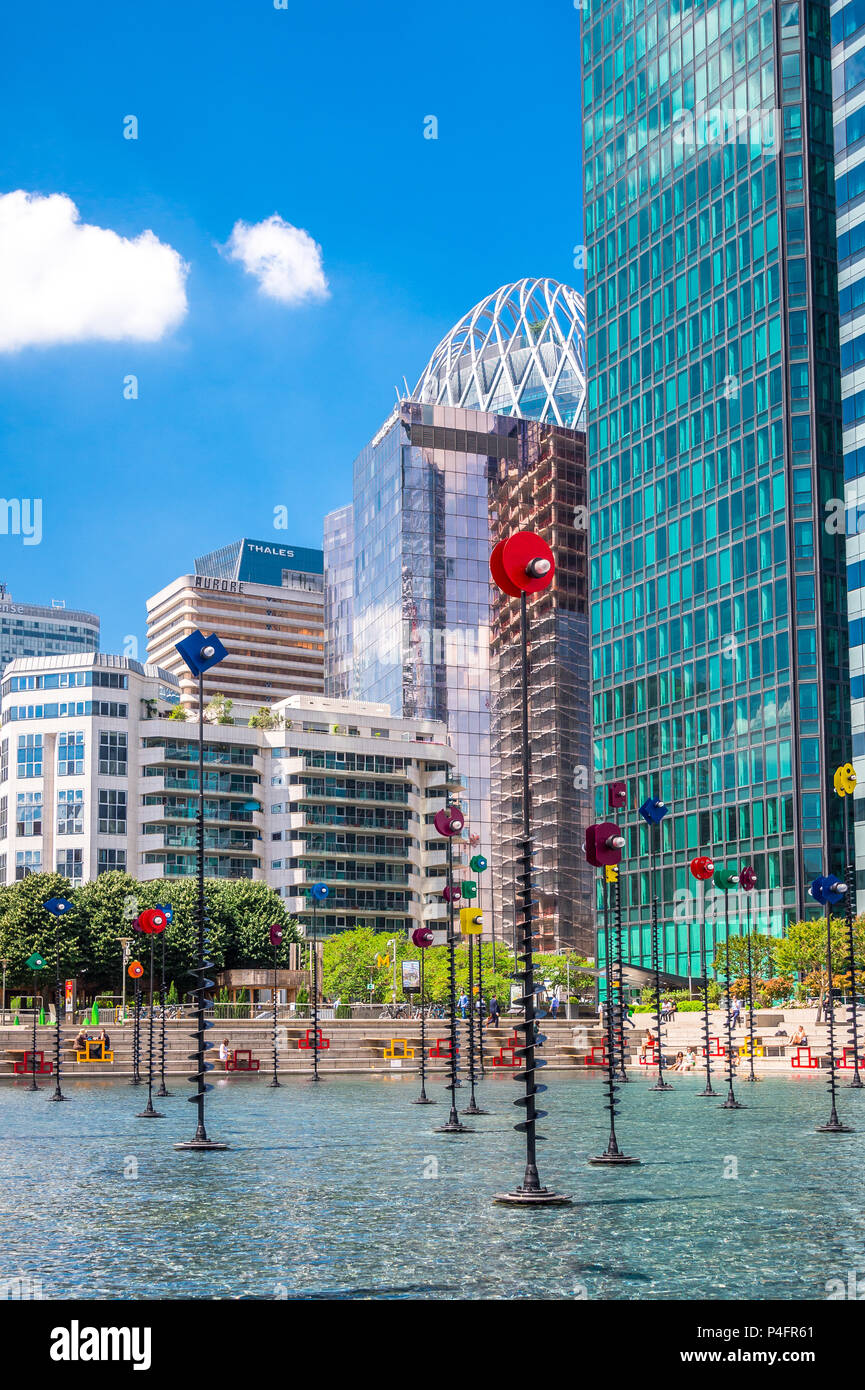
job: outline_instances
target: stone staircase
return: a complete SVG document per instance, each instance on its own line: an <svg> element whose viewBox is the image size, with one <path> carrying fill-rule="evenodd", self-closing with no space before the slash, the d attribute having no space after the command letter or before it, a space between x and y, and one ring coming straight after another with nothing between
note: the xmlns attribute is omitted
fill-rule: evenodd
<svg viewBox="0 0 865 1390"><path fill-rule="evenodd" d="M368 1074L417 1073L419 1068L420 1020L324 1020L320 1025L323 1040L330 1044L319 1051L320 1074ZM218 1021L207 1034L215 1049L208 1055L216 1074L223 1074L217 1051L220 1042L227 1037L230 1050L247 1049L260 1064L259 1071L233 1071L227 1074L246 1083L272 1075L271 1025L269 1021ZM550 1071L583 1067L594 1046L600 1060L603 1034L596 1022L582 1023L544 1019L540 1026L547 1040L541 1053ZM108 1025L114 1062L76 1062L74 1044L78 1026L62 1026L62 1064L64 1080L111 1076L132 1077L133 1026L128 1022L124 1026ZM278 1074L307 1074L313 1069L313 1050L298 1046L312 1028L305 1020L278 1023ZM513 1042L516 1020L484 1030L484 1061L487 1074L513 1074ZM190 1073L189 1055L195 1048L189 1020L166 1022L166 1076L176 1080ZM426 1020L427 1075L444 1079L448 1071L449 1023L445 1020ZM31 1049L32 1025L0 1027L0 1078L29 1083L29 1077L14 1076L12 1049ZM37 1027L37 1051L44 1051L46 1063L54 1060L55 1028ZM468 1066L468 1022L458 1021L460 1074L464 1077ZM146 1079L148 1026L146 1018L141 1024L140 1074ZM159 1020L154 1023L156 1070L159 1064ZM37 1076L40 1085L48 1085L50 1076Z"/></svg>
<svg viewBox="0 0 865 1390"><path fill-rule="evenodd" d="M762 1046L764 1055L754 1057L754 1070L762 1074L796 1074L828 1067L828 1023L817 1024L815 1009L797 1009L782 1011L754 1011L754 1049ZM698 1073L704 1066L702 1012L688 1012L679 1014L662 1026L663 1052L668 1065L672 1065L678 1052L693 1046L698 1056ZM636 1028L627 1030L628 1065L642 1072L653 1070L639 1063L639 1050L648 1030L655 1032L654 1014L637 1014L632 1016ZM847 1008L838 1007L835 1017L835 1040L836 1058L842 1059L844 1046L848 1048L849 1069L852 1073L852 1051L849 1047ZM719 1039L715 1047L726 1048L726 1012L719 1010L709 1010L709 1039ZM748 1066L748 1058L738 1050L744 1048L748 1030L746 1010L737 1028L732 1029L733 1048L738 1057L738 1070ZM812 1065L807 1065L807 1050L803 1047L800 1068L791 1065L798 1049L789 1042L800 1024L805 1028ZM859 1049L861 1070L865 1051L865 1020L860 1013ZM726 1056L712 1056L713 1072L720 1074L726 1070ZM776 1037L776 1031L782 1028L786 1030L787 1037Z"/></svg>

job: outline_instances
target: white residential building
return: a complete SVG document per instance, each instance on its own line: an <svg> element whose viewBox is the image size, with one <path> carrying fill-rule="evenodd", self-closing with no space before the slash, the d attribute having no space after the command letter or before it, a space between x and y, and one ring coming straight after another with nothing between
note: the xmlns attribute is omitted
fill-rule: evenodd
<svg viewBox="0 0 865 1390"><path fill-rule="evenodd" d="M454 755L441 722L392 718L386 705L295 694L273 707L268 728L248 727L252 706L237 708L237 722L205 725L206 872L209 877L262 879L275 888L304 925L310 921L309 887L326 881L331 893L318 910L319 932L361 925L380 930L407 930L423 920L443 916L445 845L431 824L448 790L460 791ZM178 680L165 670L109 654L83 653L62 659L16 659L3 674L0 744L0 882L12 883L36 871L59 871L75 886L114 868L140 879L191 877L195 874L198 797L197 719L168 718L181 709Z"/></svg>

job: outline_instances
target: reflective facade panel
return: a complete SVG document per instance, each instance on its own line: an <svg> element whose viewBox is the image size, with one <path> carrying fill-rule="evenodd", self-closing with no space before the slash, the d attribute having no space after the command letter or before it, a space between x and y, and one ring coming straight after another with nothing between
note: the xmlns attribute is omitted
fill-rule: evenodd
<svg viewBox="0 0 865 1390"><path fill-rule="evenodd" d="M662 907L662 965L682 978L699 972L699 932L687 861L699 851L756 866L759 887L758 924L775 932L818 909L806 892L812 877L844 863L838 799L828 793L833 768L850 754L844 536L827 524L826 505L843 487L829 11L825 6L735 0L681 7L596 0L582 14L584 180L587 258L588 430L596 814L605 813L603 786L620 778L628 784L627 839L622 875L628 955L636 965L648 962L650 907L647 831L635 809L651 793L671 806L662 828L658 883Z"/></svg>

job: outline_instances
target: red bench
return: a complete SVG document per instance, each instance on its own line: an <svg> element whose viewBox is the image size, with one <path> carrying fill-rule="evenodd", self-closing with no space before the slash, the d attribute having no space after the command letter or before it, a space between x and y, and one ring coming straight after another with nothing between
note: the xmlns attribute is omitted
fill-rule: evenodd
<svg viewBox="0 0 865 1390"><path fill-rule="evenodd" d="M492 1058L492 1066L519 1068L522 1064L522 1059L516 1056L516 1048L521 1045L521 1040L515 1032L506 1041L500 1048L499 1058ZM509 1052L509 1059L504 1055Z"/></svg>
<svg viewBox="0 0 865 1390"><path fill-rule="evenodd" d="M452 1057L450 1039L441 1037L436 1040L435 1048L429 1048L429 1058L440 1058L449 1059ZM456 1044L456 1055L459 1056L459 1044ZM442 1044L445 1044L446 1050L442 1050Z"/></svg>
<svg viewBox="0 0 865 1390"><path fill-rule="evenodd" d="M226 1062L226 1071L243 1071L254 1072L260 1070L260 1061L252 1056L251 1049L235 1049Z"/></svg>
<svg viewBox="0 0 865 1390"><path fill-rule="evenodd" d="M39 1074L51 1074L53 1070L53 1063L44 1061L44 1051L38 1050L34 1053L23 1049L23 1056L13 1064L13 1072L20 1075ZM38 1062L38 1067L33 1064L34 1054Z"/></svg>
<svg viewBox="0 0 865 1390"><path fill-rule="evenodd" d="M719 1037L710 1037L709 1041L710 1045L708 1053L709 1057L720 1057L722 1058L726 1056L726 1049L721 1043ZM704 1057L708 1054L704 1046L700 1051Z"/></svg>
<svg viewBox="0 0 865 1390"><path fill-rule="evenodd" d="M592 1045L590 1052L587 1054L584 1060L586 1066L606 1066L606 1043ZM595 1055L599 1048L602 1054L599 1062Z"/></svg>
<svg viewBox="0 0 865 1390"><path fill-rule="evenodd" d="M797 1047L795 1056L791 1057L791 1066L794 1068L818 1068L820 1064L818 1059L812 1057L810 1046L802 1045ZM804 1051L807 1055L806 1061L802 1061L802 1054Z"/></svg>
<svg viewBox="0 0 865 1390"><path fill-rule="evenodd" d="M843 1069L854 1069L856 1064L854 1060L848 1060L848 1052L852 1056L854 1049L846 1045L843 1049L843 1058L836 1061L836 1067ZM865 1055L859 1056L859 1066L865 1066Z"/></svg>
<svg viewBox="0 0 865 1390"><path fill-rule="evenodd" d="M325 1050L329 1048L330 1044L330 1039L324 1037L320 1028L315 1030L307 1028L304 1038L298 1039L298 1048L306 1050L315 1050L316 1043L311 1040L310 1035L315 1031L317 1034L317 1045L319 1050Z"/></svg>

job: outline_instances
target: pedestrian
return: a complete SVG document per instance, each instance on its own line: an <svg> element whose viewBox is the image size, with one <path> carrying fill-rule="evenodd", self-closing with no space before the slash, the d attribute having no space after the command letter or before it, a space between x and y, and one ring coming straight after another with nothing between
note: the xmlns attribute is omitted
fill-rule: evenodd
<svg viewBox="0 0 865 1390"><path fill-rule="evenodd" d="M498 1026L500 1018L498 1001L494 992L490 995L489 1008L489 1013L485 1023L490 1026Z"/></svg>
<svg viewBox="0 0 865 1390"><path fill-rule="evenodd" d="M228 1070L229 1050L229 1038L224 1038L220 1044L219 1051L219 1058L223 1065L224 1070Z"/></svg>
<svg viewBox="0 0 865 1390"><path fill-rule="evenodd" d="M458 1003L462 1019L466 1019L466 1012L469 1002L468 996L466 994L464 989L459 998Z"/></svg>
<svg viewBox="0 0 865 1390"><path fill-rule="evenodd" d="M554 994L551 1003L551 1016L553 1019L557 1018L560 1002L557 994Z"/></svg>
<svg viewBox="0 0 865 1390"><path fill-rule="evenodd" d="M731 1026L734 1028L738 1027L741 1015L741 1001L737 996L733 996L732 1003Z"/></svg>

